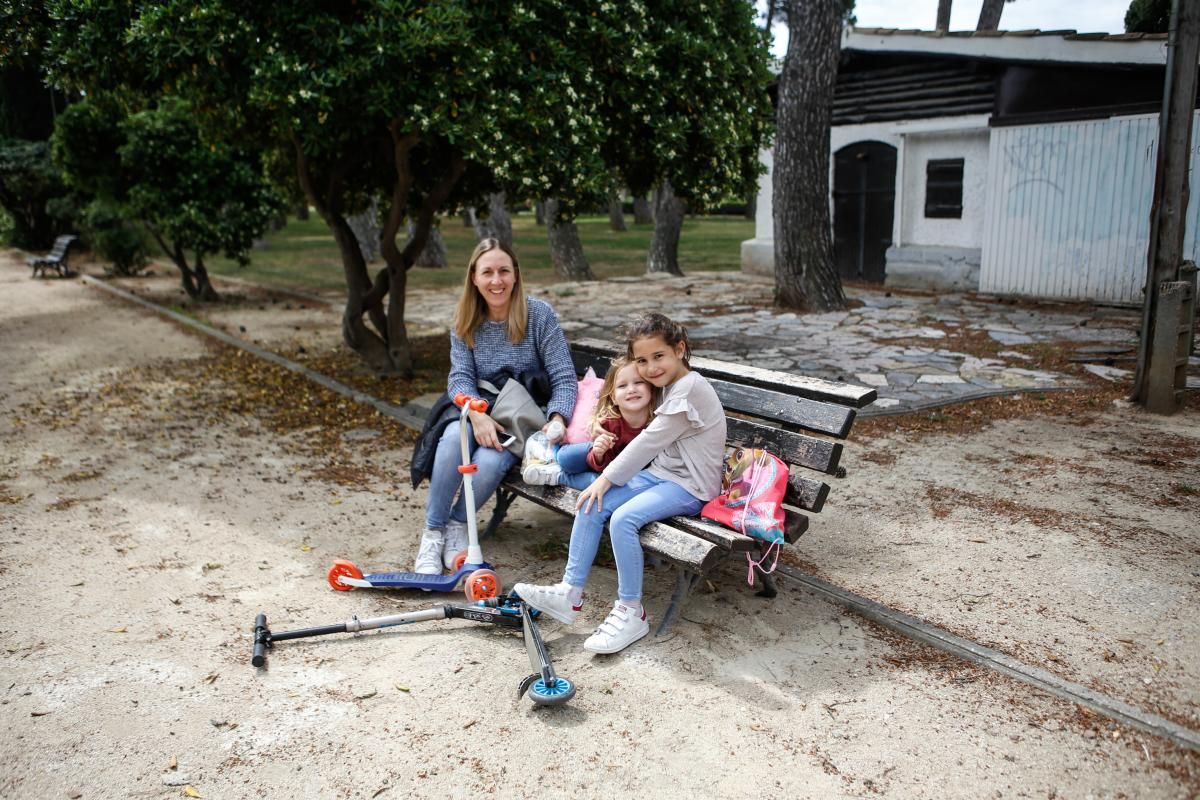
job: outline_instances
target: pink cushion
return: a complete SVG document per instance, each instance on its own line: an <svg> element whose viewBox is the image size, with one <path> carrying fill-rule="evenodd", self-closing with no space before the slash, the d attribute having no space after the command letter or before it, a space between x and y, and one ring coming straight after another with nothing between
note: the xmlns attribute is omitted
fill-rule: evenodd
<svg viewBox="0 0 1200 800"><path fill-rule="evenodd" d="M578 384L578 391L576 404L564 439L566 443L579 443L591 441L591 437L588 431L588 424L595 411L604 381L595 375L594 371L590 367Z"/></svg>

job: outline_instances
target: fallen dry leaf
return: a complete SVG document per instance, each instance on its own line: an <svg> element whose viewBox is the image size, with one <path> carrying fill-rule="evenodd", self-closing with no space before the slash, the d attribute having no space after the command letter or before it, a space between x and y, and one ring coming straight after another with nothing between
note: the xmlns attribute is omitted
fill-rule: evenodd
<svg viewBox="0 0 1200 800"><path fill-rule="evenodd" d="M117 628L109 629L108 632L117 633L127 633L127 626L122 626Z"/></svg>
<svg viewBox="0 0 1200 800"><path fill-rule="evenodd" d="M184 787L183 792L185 796L193 798L200 798L201 794L194 787L189 784Z"/></svg>
<svg viewBox="0 0 1200 800"><path fill-rule="evenodd" d="M170 770L176 770L178 767L178 763L177 756L173 754L170 757L168 766Z"/></svg>

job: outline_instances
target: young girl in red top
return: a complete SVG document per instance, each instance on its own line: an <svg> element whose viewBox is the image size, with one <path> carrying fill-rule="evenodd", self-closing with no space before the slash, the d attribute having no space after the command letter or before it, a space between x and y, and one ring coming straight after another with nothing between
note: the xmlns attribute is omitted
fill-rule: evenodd
<svg viewBox="0 0 1200 800"><path fill-rule="evenodd" d="M649 423L652 416L653 387L643 379L632 362L625 358L615 359L606 374L595 411L588 425L593 441L565 445L555 448L540 460L538 453L527 454L527 463L522 472L523 481L532 485L566 485L578 490L586 489L599 475ZM526 449L545 446L534 441L538 435L533 434Z"/></svg>

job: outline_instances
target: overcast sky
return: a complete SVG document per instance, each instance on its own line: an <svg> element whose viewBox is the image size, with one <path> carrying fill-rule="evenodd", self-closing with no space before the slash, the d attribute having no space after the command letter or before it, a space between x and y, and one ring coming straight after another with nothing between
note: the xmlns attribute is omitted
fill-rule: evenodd
<svg viewBox="0 0 1200 800"><path fill-rule="evenodd" d="M1004 30L1040 29L1044 30L1073 29L1082 32L1124 33L1124 16L1130 0L1014 0L1005 4L1000 26ZM857 0L855 10L859 27L913 28L932 30L936 22L938 0ZM953 0L951 30L974 30L983 0ZM781 57L786 48L786 28L776 27L774 52Z"/></svg>
<svg viewBox="0 0 1200 800"><path fill-rule="evenodd" d="M1130 0L1014 0L1005 4L1000 26L1002 30L1041 29L1073 29L1083 32L1097 32L1120 33L1124 31L1124 16ZM938 5L937 0L857 0L855 10L859 26L934 29ZM953 0L951 30L973 30L977 22L982 0Z"/></svg>

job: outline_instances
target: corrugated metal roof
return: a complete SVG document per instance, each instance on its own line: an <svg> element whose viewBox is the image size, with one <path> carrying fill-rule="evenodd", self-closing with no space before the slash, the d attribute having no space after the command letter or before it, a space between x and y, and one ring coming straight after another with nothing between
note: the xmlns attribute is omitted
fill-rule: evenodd
<svg viewBox="0 0 1200 800"><path fill-rule="evenodd" d="M1165 33L1130 33L1112 34L1105 32L1079 32L1073 29L1044 30L1038 29L1028 29L1013 31L937 31L917 29L875 28L859 27L855 26L852 31L859 34L888 36L893 35L913 35L934 38L954 37L959 38L1042 37L1055 37L1070 41L1129 41L1148 40L1165 41L1169 36Z"/></svg>

